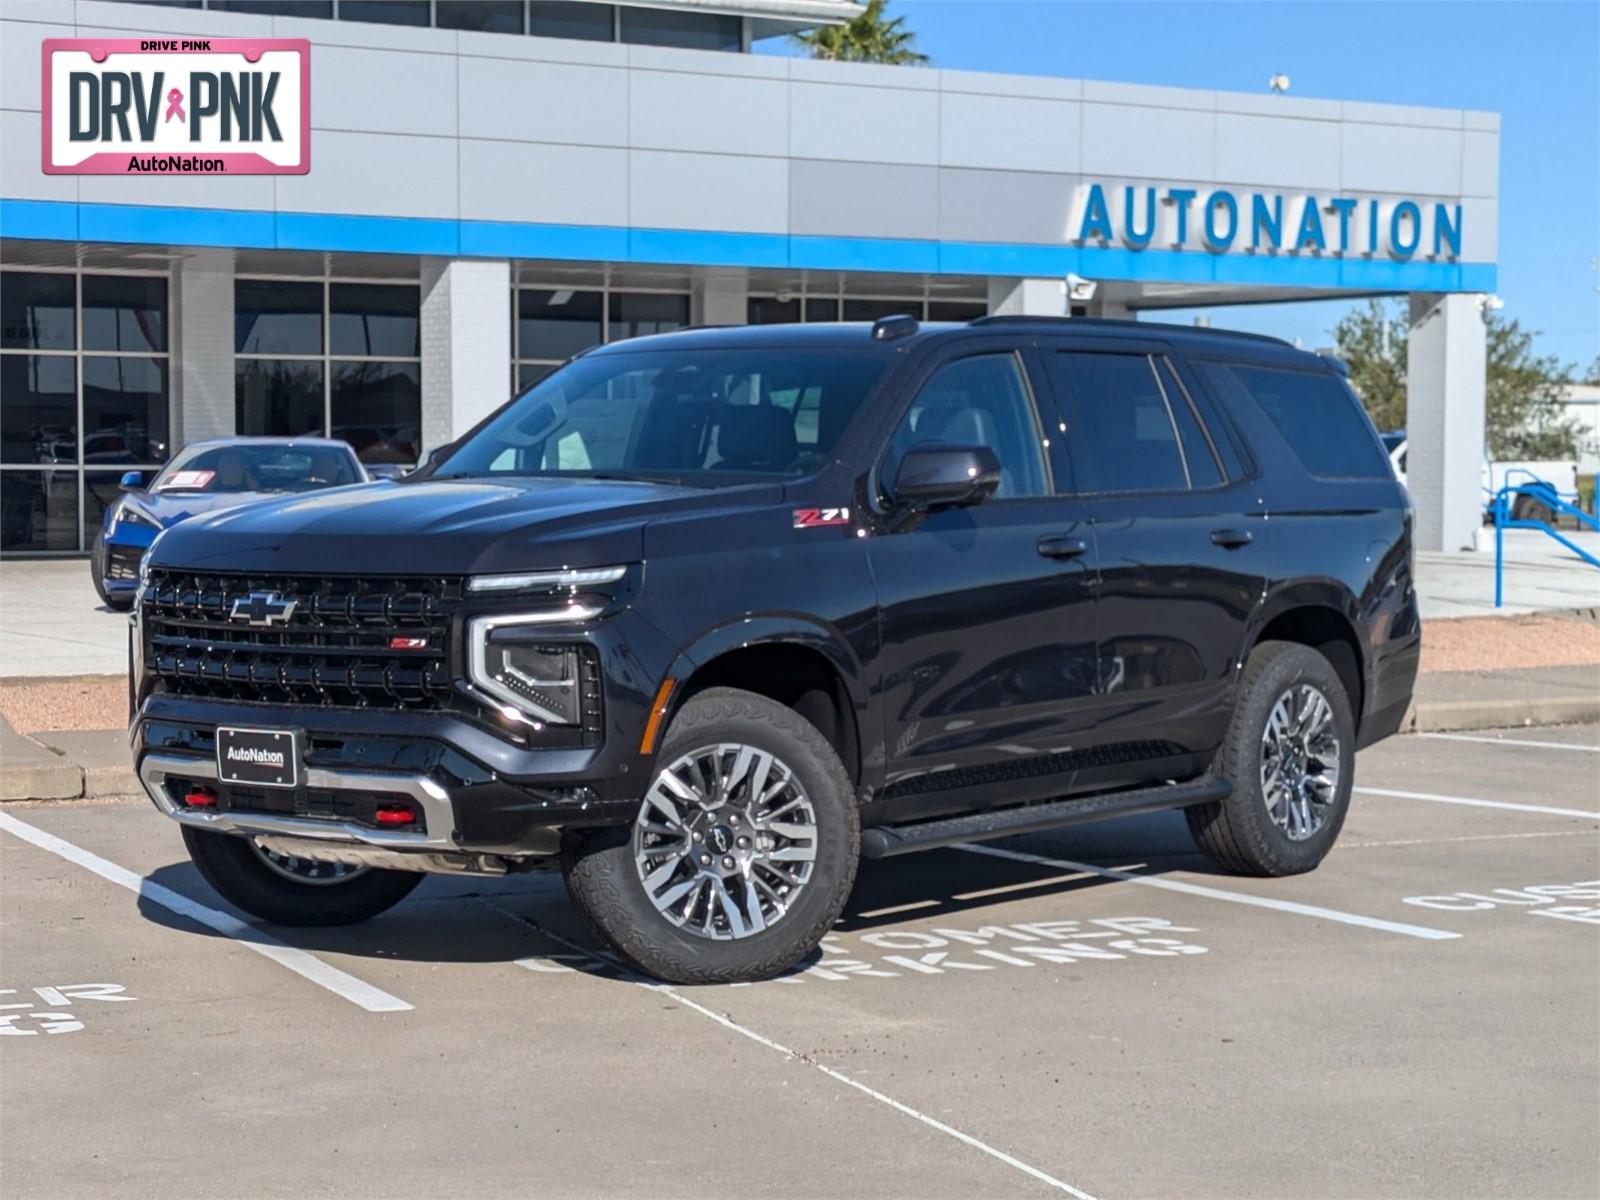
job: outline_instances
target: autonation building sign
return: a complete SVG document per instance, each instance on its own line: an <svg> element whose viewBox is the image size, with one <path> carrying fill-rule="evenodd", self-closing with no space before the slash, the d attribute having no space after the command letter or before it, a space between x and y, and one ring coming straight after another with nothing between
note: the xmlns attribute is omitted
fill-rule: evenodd
<svg viewBox="0 0 1600 1200"><path fill-rule="evenodd" d="M1156 246L1179 249L1196 245L1220 254L1231 250L1377 256L1408 260L1419 254L1453 260L1461 255L1463 205L1399 198L1299 195L1172 186L1126 186L1116 189L1094 182L1080 188L1072 227L1076 243L1105 245L1116 241L1136 251Z"/></svg>

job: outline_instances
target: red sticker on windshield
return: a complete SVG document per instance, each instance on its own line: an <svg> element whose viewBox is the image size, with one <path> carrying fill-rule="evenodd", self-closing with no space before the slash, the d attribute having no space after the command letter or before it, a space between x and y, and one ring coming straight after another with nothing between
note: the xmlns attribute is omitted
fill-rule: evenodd
<svg viewBox="0 0 1600 1200"><path fill-rule="evenodd" d="M845 525L849 524L850 518L848 507L834 508L804 508L794 510L793 523L795 528L804 528Z"/></svg>

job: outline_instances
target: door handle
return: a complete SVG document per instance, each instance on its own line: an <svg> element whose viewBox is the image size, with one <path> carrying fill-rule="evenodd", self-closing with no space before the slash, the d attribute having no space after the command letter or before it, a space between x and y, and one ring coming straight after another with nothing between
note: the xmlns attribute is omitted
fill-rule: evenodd
<svg viewBox="0 0 1600 1200"><path fill-rule="evenodd" d="M1237 549L1250 544L1253 540L1253 535L1247 530L1228 528L1211 531L1210 538L1213 544L1229 549Z"/></svg>
<svg viewBox="0 0 1600 1200"><path fill-rule="evenodd" d="M1040 538L1036 544L1038 553L1042 556L1058 560L1068 560L1076 558L1086 553L1089 547L1083 539L1066 536L1046 536Z"/></svg>

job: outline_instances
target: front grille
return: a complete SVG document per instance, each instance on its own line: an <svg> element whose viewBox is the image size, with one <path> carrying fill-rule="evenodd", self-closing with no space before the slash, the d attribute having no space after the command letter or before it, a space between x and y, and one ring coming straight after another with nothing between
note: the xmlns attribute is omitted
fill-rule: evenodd
<svg viewBox="0 0 1600 1200"><path fill-rule="evenodd" d="M441 708L454 699L449 660L451 615L462 599L463 581L457 578L403 577L321 578L299 576L220 574L152 570L141 609L148 669L158 678L161 689L172 694L335 707ZM272 624L249 623L252 614L260 621L272 616Z"/></svg>
<svg viewBox="0 0 1600 1200"><path fill-rule="evenodd" d="M107 579L122 581L136 580L138 576L138 567L144 552L144 548L112 544L108 546L105 573Z"/></svg>

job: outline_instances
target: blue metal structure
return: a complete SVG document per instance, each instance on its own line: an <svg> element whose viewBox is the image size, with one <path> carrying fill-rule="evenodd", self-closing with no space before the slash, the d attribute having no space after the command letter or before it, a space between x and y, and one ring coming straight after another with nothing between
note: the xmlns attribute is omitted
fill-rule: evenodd
<svg viewBox="0 0 1600 1200"><path fill-rule="evenodd" d="M1538 520L1513 518L1511 508L1515 496L1534 493L1557 516L1564 512L1573 516L1581 525L1600 532L1600 519L1585 512L1562 496L1554 486L1528 473L1532 483L1508 483L1495 492L1492 503L1492 514L1495 526L1495 608L1501 607L1503 602L1503 531L1508 528L1525 528L1541 530L1593 566L1600 568L1600 560L1555 529L1551 524Z"/></svg>

